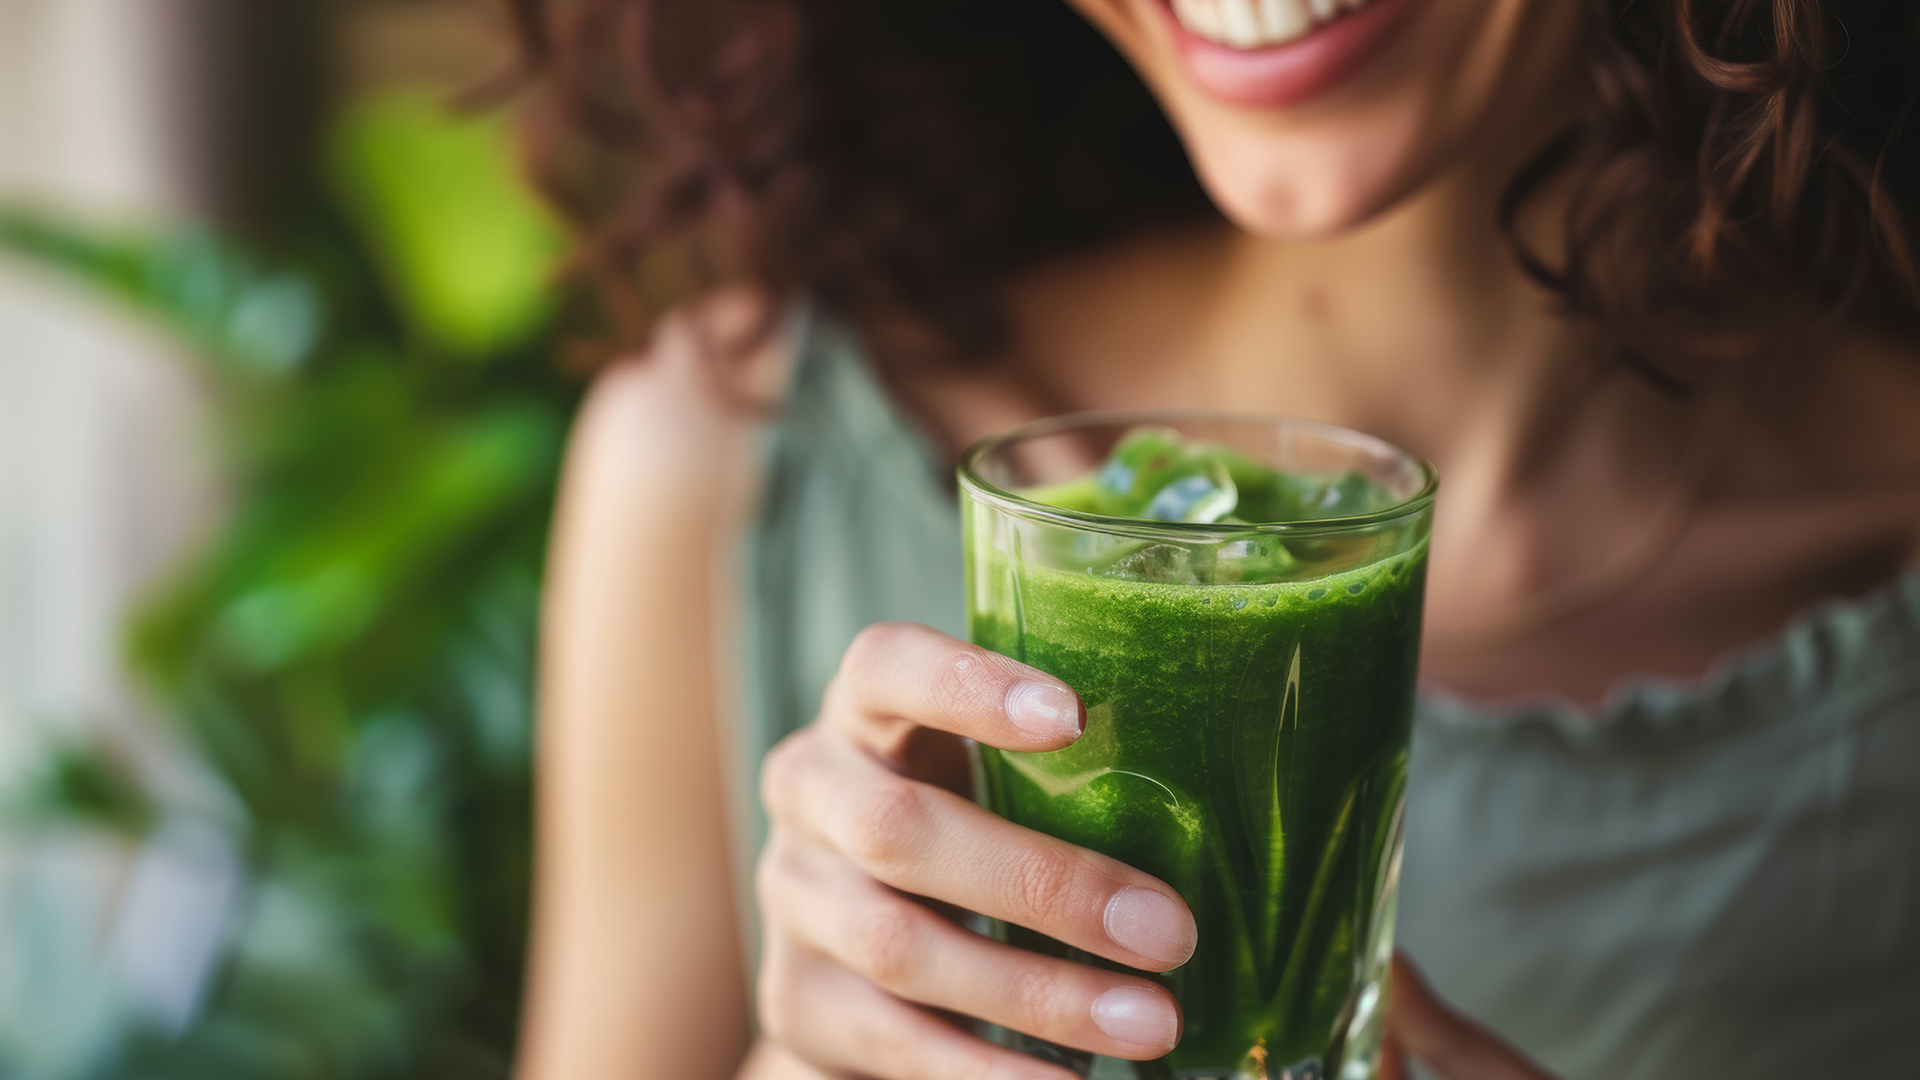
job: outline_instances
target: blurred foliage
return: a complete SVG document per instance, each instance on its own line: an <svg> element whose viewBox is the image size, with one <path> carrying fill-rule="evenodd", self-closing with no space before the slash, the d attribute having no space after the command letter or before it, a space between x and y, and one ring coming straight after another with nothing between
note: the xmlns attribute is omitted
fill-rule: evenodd
<svg viewBox="0 0 1920 1080"><path fill-rule="evenodd" d="M155 808L124 765L103 753L100 748L84 744L57 744L48 747L24 789L10 795L1 811L11 823L31 825L78 824L94 826L122 836L143 836L155 822Z"/></svg>
<svg viewBox="0 0 1920 1080"><path fill-rule="evenodd" d="M388 272L387 279L416 333L463 355L484 357L523 338L550 314L552 294L545 287L546 270L558 255L557 235L544 207L498 164L508 157L507 133L494 123L447 124L443 105L424 92L372 95L354 104L336 131L331 157L339 186Z"/></svg>
<svg viewBox="0 0 1920 1080"><path fill-rule="evenodd" d="M210 552L141 616L131 634L134 664L245 813L229 827L250 877L201 1010L179 1031L144 1029L132 1020L87 1075L165 1080L506 1076L516 1022L528 897L530 700L538 579L563 435L577 389L548 363L553 305L547 274L559 240L518 183L500 118L460 119L418 95L396 94L347 107L329 145L330 195L300 230L254 249L192 227L146 236L105 235L21 213L0 213L0 248L70 274L142 311L204 357L228 438L236 501ZM63 752L47 771L47 794L79 820L137 837L166 809L148 807L111 754Z"/></svg>

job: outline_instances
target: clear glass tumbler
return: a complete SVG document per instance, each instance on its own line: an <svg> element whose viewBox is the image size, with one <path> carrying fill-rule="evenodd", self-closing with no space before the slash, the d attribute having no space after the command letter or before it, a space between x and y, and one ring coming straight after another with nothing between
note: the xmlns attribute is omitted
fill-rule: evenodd
<svg viewBox="0 0 1920 1080"><path fill-rule="evenodd" d="M1008 819L1125 861L1173 885L1198 919L1199 945L1190 962L1157 978L1179 999L1185 1032L1175 1051L1154 1063L1102 1059L1003 1030L991 1033L1008 1044L1100 1078L1264 1080L1373 1077L1377 1062L1400 861L1408 739L1414 699L1428 538L1437 480L1432 467L1371 436L1310 421L1193 414L1103 413L1050 418L976 444L959 464L971 640L1059 677L1079 692L1089 711L1085 735L1065 750L1029 755L979 748L980 800ZM1325 481L1326 501L1312 518L1252 525L1163 522L1064 510L1021 494L1083 477L1140 424L1162 427L1296 477ZM1366 514L1337 517L1340 480L1358 472L1392 503ZM1020 926L995 925L1001 939L1047 953L1114 967Z"/></svg>

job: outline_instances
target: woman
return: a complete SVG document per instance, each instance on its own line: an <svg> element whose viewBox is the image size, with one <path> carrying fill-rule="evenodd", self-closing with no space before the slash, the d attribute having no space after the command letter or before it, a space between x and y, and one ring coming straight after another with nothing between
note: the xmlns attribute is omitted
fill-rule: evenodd
<svg viewBox="0 0 1920 1080"><path fill-rule="evenodd" d="M958 529L946 476L958 447L1019 420L1081 408L1183 406L1303 415L1377 433L1441 469L1401 913L1401 942L1435 987L1400 969L1391 1028L1398 1047L1451 1078L1916 1075L1920 964L1920 554L1920 289L1908 251L1915 151L1896 136L1916 85L1914 4L1800 0L1069 0L521 0L518 22L550 107L539 159L583 227L618 330L650 333L640 354L603 370L576 431L555 535L544 651L535 934L523 1076L1065 1078L1062 1070L987 1044L951 1018L977 1017L1115 1058L1157 1057L1180 1030L1172 999L1148 981L1023 953L971 935L940 912L961 908L1014 920L1138 969L1165 970L1186 958L1195 929L1177 894L1135 870L1009 826L968 804L959 736L1028 751L1071 742L1081 717L1070 687L958 643ZM735 868L758 857L758 1037L753 1039ZM776 739L763 774L767 837L726 825Z"/></svg>

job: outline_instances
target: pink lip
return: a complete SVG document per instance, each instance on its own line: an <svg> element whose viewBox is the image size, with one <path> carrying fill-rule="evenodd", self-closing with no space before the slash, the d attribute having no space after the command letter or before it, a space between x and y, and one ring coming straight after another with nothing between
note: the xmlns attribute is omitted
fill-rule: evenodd
<svg viewBox="0 0 1920 1080"><path fill-rule="evenodd" d="M1202 91L1229 104L1247 107L1276 107L1301 104L1332 90L1380 54L1409 22L1423 0L1379 0L1287 44L1253 50L1241 50L1210 42L1189 32L1178 21L1166 0L1158 4L1189 79Z"/></svg>

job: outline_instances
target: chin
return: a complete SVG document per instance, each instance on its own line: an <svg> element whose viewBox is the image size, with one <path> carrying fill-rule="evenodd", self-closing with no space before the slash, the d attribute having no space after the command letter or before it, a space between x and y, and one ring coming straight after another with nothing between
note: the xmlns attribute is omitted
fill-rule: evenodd
<svg viewBox="0 0 1920 1080"><path fill-rule="evenodd" d="M1164 107L1212 198L1227 217L1249 233L1276 238L1323 238L1355 229L1380 215L1448 168L1466 147L1533 101L1545 100L1579 53L1580 6L1561 0L1070 0L1126 54Z"/></svg>
<svg viewBox="0 0 1920 1080"><path fill-rule="evenodd" d="M1188 152L1209 195L1227 218L1247 233L1278 239L1319 239L1335 236L1360 227L1400 201L1418 183L1417 158L1389 142L1360 140L1333 147L1302 147L1283 140L1187 134Z"/></svg>
<svg viewBox="0 0 1920 1080"><path fill-rule="evenodd" d="M1202 104L1190 111L1175 105L1175 127L1187 144L1187 153L1216 207L1245 232L1273 238L1325 238L1357 229L1401 201L1428 176L1435 157L1419 141L1419 116L1386 111L1353 120L1332 131L1275 131L1271 125L1247 125L1241 117L1212 117Z"/></svg>

